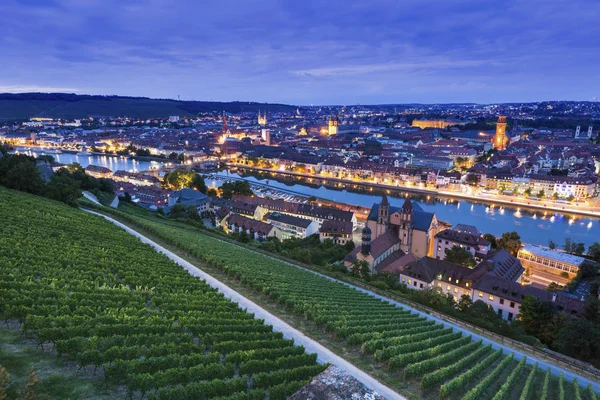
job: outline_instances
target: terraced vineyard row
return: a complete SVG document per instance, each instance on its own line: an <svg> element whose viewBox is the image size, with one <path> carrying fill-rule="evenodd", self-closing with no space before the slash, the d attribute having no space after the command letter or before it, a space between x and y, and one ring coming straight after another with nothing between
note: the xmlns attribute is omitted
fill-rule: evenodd
<svg viewBox="0 0 600 400"><path fill-rule="evenodd" d="M241 309L203 281L193 277L166 257L102 219L45 199L0 188L0 318L4 321L19 321L24 334L53 349L61 359L75 361L88 373L101 373L109 383L127 386L128 393L137 397L180 399L229 398L236 399L284 399L325 369L316 363L316 354L309 354L264 323Z"/></svg>
<svg viewBox="0 0 600 400"><path fill-rule="evenodd" d="M202 232L163 224L155 220L120 214L125 221L138 226L229 274L259 293L270 296L291 312L297 313L323 327L344 345L360 347L365 357L387 367L392 375L399 371L406 380L420 381L421 395L428 396L438 393L441 398L493 398L514 398L525 388L525 399L536 399L541 396L544 374L523 363L513 360L512 355L503 354L466 336L381 300L342 284L225 241L219 240ZM577 392L583 398L595 400L593 391L569 383L565 385L571 399ZM559 382L555 377L550 380L554 386ZM519 374L509 374L516 369L520 370Z"/></svg>

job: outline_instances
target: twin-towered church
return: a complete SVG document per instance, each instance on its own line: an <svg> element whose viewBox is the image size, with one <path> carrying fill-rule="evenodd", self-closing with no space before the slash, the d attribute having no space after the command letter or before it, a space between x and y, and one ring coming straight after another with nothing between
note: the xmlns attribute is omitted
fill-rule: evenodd
<svg viewBox="0 0 600 400"><path fill-rule="evenodd" d="M383 269L396 269L393 264L402 264L411 260L427 256L433 257L434 237L439 231L446 229L438 223L435 214L423 211L419 205L407 199L401 208L391 206L385 193L380 204L374 204L370 212L362 232L362 243L344 258L345 266L350 267L355 260L364 260L368 262L372 272L377 272Z"/></svg>

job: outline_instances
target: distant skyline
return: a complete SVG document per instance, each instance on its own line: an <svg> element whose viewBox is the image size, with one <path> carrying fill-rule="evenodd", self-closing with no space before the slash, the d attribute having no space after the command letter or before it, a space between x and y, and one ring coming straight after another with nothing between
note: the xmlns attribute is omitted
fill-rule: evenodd
<svg viewBox="0 0 600 400"><path fill-rule="evenodd" d="M312 104L479 103L525 102L551 100L591 100L600 96L600 2L593 0L539 0L492 2L453 0L424 2L415 0L333 1L258 1L130 0L3 0L0 4L3 26L0 44L0 92L70 92L82 94L120 95L207 101L250 101L308 105Z"/></svg>

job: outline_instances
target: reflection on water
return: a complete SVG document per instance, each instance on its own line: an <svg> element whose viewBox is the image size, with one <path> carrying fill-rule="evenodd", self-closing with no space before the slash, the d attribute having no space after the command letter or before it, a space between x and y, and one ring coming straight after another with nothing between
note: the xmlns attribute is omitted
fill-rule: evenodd
<svg viewBox="0 0 600 400"><path fill-rule="evenodd" d="M106 167L112 171L123 170L130 172L139 172L158 167L163 164L162 162L152 161L140 161L123 156L107 156L89 155L66 153L60 154L48 154L53 157L54 157L55 161L64 164L78 163L84 168L91 165ZM19 151L20 154L25 154L36 157L38 155L43 153L39 151L26 150L28 151Z"/></svg>
<svg viewBox="0 0 600 400"><path fill-rule="evenodd" d="M411 200L418 202L425 211L435 212L438 219L453 224L462 223L476 226L483 232L488 232L498 236L505 232L515 230L519 233L523 241L538 244L547 245L549 240L553 241L561 246L566 237L570 237L575 241L584 243L588 246L600 238L600 224L594 223L598 218L565 215L558 213L535 211L521 208L501 207L479 203L475 201L458 200L449 198L438 198L431 196L420 196L410 194ZM312 195L336 201L368 207L381 200L381 194L372 193L356 193L343 190L334 190L312 183L300 184L279 182L270 177L269 185L273 187L292 190L309 196ZM392 206L401 207L409 193L394 193L388 197ZM266 183L265 179L258 179L253 176L240 176L254 182ZM236 173L228 173L232 176L241 177ZM222 172L218 175L226 176L227 172Z"/></svg>

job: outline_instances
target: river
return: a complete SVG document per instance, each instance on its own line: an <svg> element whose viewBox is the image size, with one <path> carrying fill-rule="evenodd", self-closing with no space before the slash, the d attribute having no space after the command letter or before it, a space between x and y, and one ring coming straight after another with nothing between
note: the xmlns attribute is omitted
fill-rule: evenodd
<svg viewBox="0 0 600 400"><path fill-rule="evenodd" d="M157 161L142 161L126 157L116 156L85 155L81 155L70 153L62 153L60 154L48 154L54 158L56 162L65 164L78 163L84 168L90 165L100 166L108 168L112 171L123 170L130 172L139 172L151 169L156 169L165 163ZM21 149L15 149L21 154L27 154L36 157L41 154L46 154L42 149L29 150Z"/></svg>
<svg viewBox="0 0 600 400"><path fill-rule="evenodd" d="M453 224L461 223L475 226L482 232L500 236L503 232L512 231L518 232L524 242L536 244L547 245L551 239L559 247L563 245L567 236L577 242L583 242L587 247L595 242L600 241L600 222L597 218L576 216L558 213L528 210L508 207L491 207L486 204L472 201L411 194L406 192L388 195L391 206L401 207L407 195L426 211L436 213L438 219ZM373 203L381 201L380 195L352 192L345 190L335 190L323 186L315 187L298 183L286 183L278 181L272 178L264 179L236 173L219 172L218 175L225 176L239 177L250 181L269 185L274 188L291 190L309 196L314 196L330 200L367 207L371 207Z"/></svg>

